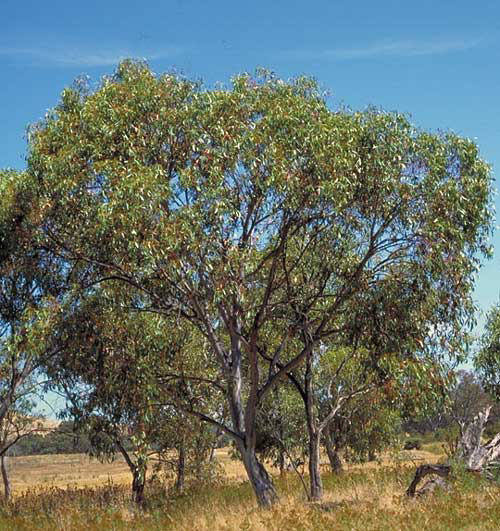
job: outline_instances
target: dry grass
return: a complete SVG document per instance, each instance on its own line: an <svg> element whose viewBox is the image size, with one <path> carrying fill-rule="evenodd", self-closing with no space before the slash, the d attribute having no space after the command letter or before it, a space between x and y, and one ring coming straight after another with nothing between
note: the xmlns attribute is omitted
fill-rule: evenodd
<svg viewBox="0 0 500 531"><path fill-rule="evenodd" d="M45 487L20 494L0 512L0 530L65 530L84 531L91 530L201 530L364 530L459 530L498 531L500 519L500 492L498 487L467 476L456 477L453 490L448 493L440 493L426 500L414 501L406 499L404 492L411 479L414 467L412 461L385 458L381 464L354 465L341 475L324 474L325 499L322 504L307 503L299 482L294 474L274 478L282 501L270 511L258 510L251 490L239 462L231 460L227 450L220 450L218 456L229 477L224 483L205 488L191 487L184 495L177 495L165 484L156 484L148 486L148 504L145 511L139 511L129 501L129 486L116 484L120 477L129 482L123 463L119 461L110 465L101 465L94 461L87 462L82 456L47 456L30 463L28 458L19 458L18 470L48 466L51 457L55 482L60 480L66 467L68 476L80 476L73 481L99 481L93 476L100 467L110 467L102 476L109 475L113 483L86 489L73 488ZM410 457L417 464L423 459L431 461L436 455L423 452L404 452L403 457Z"/></svg>
<svg viewBox="0 0 500 531"><path fill-rule="evenodd" d="M8 467L14 494L20 494L35 487L93 487L111 482L121 484L129 483L131 479L129 469L121 456L117 456L116 460L111 463L102 463L83 454L57 454L55 455L43 455L16 457L8 458Z"/></svg>
<svg viewBox="0 0 500 531"><path fill-rule="evenodd" d="M123 485L130 483L131 479L129 470L121 455L117 455L113 462L102 463L83 454L58 454L54 455L45 455L14 457L8 458L8 467L14 494L20 494L32 488L45 487L93 487L110 483ZM443 456L426 451L424 446L424 451L414 450L401 452L398 456L386 454L380 461L358 465L348 465L347 470L365 469L391 465L396 461L404 462L411 466L420 462L434 462ZM246 473L240 461L231 458L230 448L217 449L217 458L223 468L225 477L230 481L246 481ZM324 469L329 469L325 460ZM277 470L270 470L277 475Z"/></svg>

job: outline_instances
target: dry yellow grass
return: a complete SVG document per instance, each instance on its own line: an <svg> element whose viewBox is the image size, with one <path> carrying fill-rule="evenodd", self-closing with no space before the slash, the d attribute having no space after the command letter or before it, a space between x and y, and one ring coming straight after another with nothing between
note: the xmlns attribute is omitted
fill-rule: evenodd
<svg viewBox="0 0 500 531"><path fill-rule="evenodd" d="M116 460L110 463L102 463L83 454L57 454L53 455L45 455L14 457L8 458L7 465L14 495L18 494L35 487L52 486L63 488L68 486L73 487L92 487L112 482L118 484L130 483L130 472L125 462L121 456L117 456Z"/></svg>
<svg viewBox="0 0 500 531"><path fill-rule="evenodd" d="M12 485L13 495L19 494L35 487L52 486L60 488L73 487L73 488L94 487L111 483L121 485L130 483L131 479L130 472L122 456L117 455L115 461L102 463L83 454L57 454L53 455L45 455L14 457L8 458L7 464ZM223 468L225 477L230 481L246 481L247 477L241 462L231 458L229 448L217 449L216 456ZM404 452L403 456L408 466L422 462L434 462L441 457L428 452L412 450L411 452ZM394 456L384 455L380 461L368 463L348 465L345 471L373 469L394 464ZM328 464L324 460L323 469L328 470ZM270 467L273 474L278 473Z"/></svg>
<svg viewBox="0 0 500 531"><path fill-rule="evenodd" d="M8 458L7 465L14 495L18 494L35 487L48 486L54 486L60 488L71 487L76 488L97 486L111 483L120 485L130 483L131 479L130 471L121 455L117 455L115 461L102 463L83 454L55 454L51 455L25 456ZM225 477L230 481L246 481L247 477L243 466L240 461L231 458L229 447L216 450L216 457L223 468ZM423 461L428 462L434 462L441 457L428 452L412 450L403 454L405 461L409 466ZM346 471L362 469L373 469L394 464L394 456L384 455L380 461L368 463L347 465ZM324 461L322 466L326 471L329 465ZM275 474L278 472L270 467L271 471Z"/></svg>
<svg viewBox="0 0 500 531"><path fill-rule="evenodd" d="M300 482L294 473L274 477L281 502L268 511L258 509L251 489L240 463L231 459L228 449L220 449L217 456L226 473L226 481L209 487L192 485L183 495L179 495L166 484L150 484L147 491L148 503L146 511L140 511L130 501L130 476L122 460L106 465L79 455L49 456L11 459L12 475L24 474L25 478L16 479L17 494L10 505L0 508L0 531L62 530L67 531L109 530L143 531L226 530L349 530L378 531L387 530L498 531L500 519L499 487L467 476L455 478L453 490L421 501L409 500L404 494L417 464L437 460L436 454L420 451L405 452L397 459L393 456L384 456L381 462L349 466L343 474L324 473L325 496L321 505L307 503ZM21 495L22 489L31 489ZM32 490L37 485L44 488Z"/></svg>

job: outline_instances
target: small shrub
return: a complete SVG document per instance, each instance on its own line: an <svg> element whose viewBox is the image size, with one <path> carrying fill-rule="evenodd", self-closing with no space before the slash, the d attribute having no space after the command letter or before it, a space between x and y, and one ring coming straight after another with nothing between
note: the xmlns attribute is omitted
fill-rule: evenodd
<svg viewBox="0 0 500 531"><path fill-rule="evenodd" d="M404 445L404 449L407 450L411 450L415 449L417 450L421 450L422 446L422 442L418 439L409 439Z"/></svg>

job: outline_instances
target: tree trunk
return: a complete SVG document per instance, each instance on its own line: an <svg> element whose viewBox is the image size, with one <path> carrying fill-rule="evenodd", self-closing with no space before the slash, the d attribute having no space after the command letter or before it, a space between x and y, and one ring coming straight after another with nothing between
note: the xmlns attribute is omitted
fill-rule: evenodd
<svg viewBox="0 0 500 531"><path fill-rule="evenodd" d="M177 471L177 475L175 487L178 492L182 492L184 490L185 480L185 447L183 442L179 445L178 454Z"/></svg>
<svg viewBox="0 0 500 531"><path fill-rule="evenodd" d="M278 501L278 496L271 479L264 467L257 459L254 450L242 448L240 444L240 451L246 471L258 502L259 506L263 508L270 508L274 503Z"/></svg>
<svg viewBox="0 0 500 531"><path fill-rule="evenodd" d="M4 487L4 498L6 501L10 499L11 490L10 483L6 466L6 457L3 453L0 457L0 463L2 476Z"/></svg>
<svg viewBox="0 0 500 531"><path fill-rule="evenodd" d="M343 464L338 452L332 445L328 444L326 446L327 453L329 460L332 472L339 475L343 470Z"/></svg>
<svg viewBox="0 0 500 531"><path fill-rule="evenodd" d="M483 471L492 463L496 462L500 457L500 432L486 444L482 444L482 438L486 422L488 421L489 416L491 409L491 405L484 410L478 413L465 429L458 445L457 457L464 462L468 470L475 471Z"/></svg>
<svg viewBox="0 0 500 531"><path fill-rule="evenodd" d="M328 427L324 431L325 445L326 449L332 472L337 474L343 471L343 464L341 460L336 446L333 441Z"/></svg>
<svg viewBox="0 0 500 531"><path fill-rule="evenodd" d="M147 466L139 464L134 467L133 473L132 492L132 501L139 505L144 505L144 491L146 479Z"/></svg>
<svg viewBox="0 0 500 531"><path fill-rule="evenodd" d="M147 468L147 459L143 457L139 456L136 463L133 462L124 446L122 444L118 439L114 441L116 446L122 454L133 476L132 487L132 501L142 506L144 502L144 489L146 480Z"/></svg>
<svg viewBox="0 0 500 531"><path fill-rule="evenodd" d="M216 431L213 443L210 450L208 462L212 463L215 457L216 450L218 446L220 436L221 436L222 431L219 425L216 430Z"/></svg>
<svg viewBox="0 0 500 531"><path fill-rule="evenodd" d="M306 358L306 364L304 397L309 443L308 442L309 458L310 497L310 501L319 501L323 495L323 490L321 478L320 463L320 445L321 433L318 429L318 424L315 416L314 405L314 398L312 380L312 353Z"/></svg>
<svg viewBox="0 0 500 531"><path fill-rule="evenodd" d="M309 441L309 464L310 486L310 501L320 501L323 495L323 489L320 468L320 436L315 432L310 434Z"/></svg>
<svg viewBox="0 0 500 531"><path fill-rule="evenodd" d="M255 453L256 437L256 414L258 402L259 372L257 354L255 347L251 348L249 353L250 377L251 384L245 409L243 408L242 397L243 380L242 375L241 334L241 326L236 310L230 327L231 343L231 366L227 372L229 408L233 427L239 436L235 441L243 461L244 466L253 489L259 506L263 508L269 508L279 499L270 477L262 464L258 461Z"/></svg>

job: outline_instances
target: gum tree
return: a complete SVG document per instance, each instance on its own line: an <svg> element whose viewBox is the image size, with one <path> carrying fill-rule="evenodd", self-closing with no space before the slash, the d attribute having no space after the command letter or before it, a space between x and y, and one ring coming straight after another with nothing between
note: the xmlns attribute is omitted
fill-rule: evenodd
<svg viewBox="0 0 500 531"><path fill-rule="evenodd" d="M65 285L58 258L41 248L34 248L31 244L33 234L38 228L38 222L33 201L32 190L27 184L23 174L12 170L0 171L0 462L6 500L10 494L10 485L5 464L5 457L10 448L22 438L41 429L33 414L36 405L35 397L43 392L43 363L65 347L62 343L55 351L45 344L44 338L52 326L57 313L57 300Z"/></svg>
<svg viewBox="0 0 500 531"><path fill-rule="evenodd" d="M159 461L170 464L173 449L177 450L178 458L175 467L182 481L176 482L182 486L186 464L190 465L191 455L195 453L198 460L208 453L209 436L203 437L199 419L187 416L175 407L177 394L183 394L183 386L195 372L192 365L200 358L188 350L196 347L184 327L170 326L163 316L138 309L120 283L108 283L105 288L85 297L72 296L65 303L46 341L50 345L66 344L66 348L47 362L45 368L51 379L51 386L65 397L67 406L63 414L74 420L75 433L86 435L91 443L90 454L103 460L112 459L118 453L122 455L132 474L132 500L141 506L145 502L144 489L151 464ZM198 452L186 451L196 438ZM204 365L204 376L208 369Z"/></svg>
<svg viewBox="0 0 500 531"><path fill-rule="evenodd" d="M203 90L201 86L169 75L155 76L145 65L127 61L93 93L75 89L64 90L60 105L31 131L27 178L37 197L37 209L46 221L34 242L76 267L90 267L94 283L121 282L138 295L141 307L190 324L204 337L212 363L219 371L217 381L205 382L224 396L230 420L227 424L204 408L203 402L192 402L188 412L214 425L234 439L260 506L270 506L277 498L271 479L255 454L258 406L290 371L300 366L324 340L343 337L349 327L349 311L364 304L363 294L390 289L395 295L415 289L420 293L442 285L441 312L455 322L464 322L478 253L485 252L489 230L490 174L474 143L453 135L435 135L415 130L402 115L374 112L331 112L314 82L301 78L287 83L268 75L258 77L238 76L229 89ZM419 341L433 324L424 318L409 340ZM272 346L265 343L270 329L275 331ZM93 289L89 282L80 289Z"/></svg>

